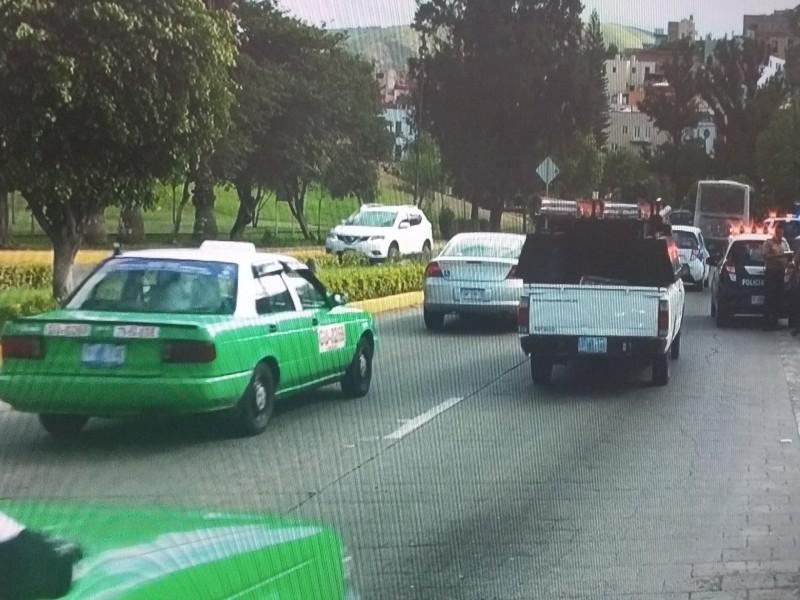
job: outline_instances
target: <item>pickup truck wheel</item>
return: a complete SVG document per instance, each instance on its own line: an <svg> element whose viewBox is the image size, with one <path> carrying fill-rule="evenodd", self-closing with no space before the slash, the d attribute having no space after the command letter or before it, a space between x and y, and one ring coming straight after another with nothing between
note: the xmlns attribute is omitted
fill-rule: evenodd
<svg viewBox="0 0 800 600"><path fill-rule="evenodd" d="M41 425L48 433L55 437L65 438L77 435L85 426L89 420L89 416L79 415L57 414L39 414L39 420Z"/></svg>
<svg viewBox="0 0 800 600"><path fill-rule="evenodd" d="M676 361L680 357L681 343L681 334L679 333L674 339L671 345L670 351L671 359Z"/></svg>
<svg viewBox="0 0 800 600"><path fill-rule="evenodd" d="M670 377L670 358L665 352L664 354L660 354L653 358L652 363L652 381L654 385L661 386L665 386L668 384Z"/></svg>
<svg viewBox="0 0 800 600"><path fill-rule="evenodd" d="M552 358L531 355L530 362L531 375L532 379L535 384L546 384L551 383L553 366L554 362Z"/></svg>
<svg viewBox="0 0 800 600"><path fill-rule="evenodd" d="M442 329L444 324L445 317L444 313L434 312L427 309L423 309L423 317L426 328L431 331L438 331Z"/></svg>
<svg viewBox="0 0 800 600"><path fill-rule="evenodd" d="M713 318L717 317L716 316L716 306L713 300L713 298L710 303L710 316Z"/></svg>
<svg viewBox="0 0 800 600"><path fill-rule="evenodd" d="M239 401L237 419L235 423L236 433L242 436L253 436L262 433L266 428L274 408L275 396L274 376L271 368L263 363L259 363L254 370L251 380Z"/></svg>

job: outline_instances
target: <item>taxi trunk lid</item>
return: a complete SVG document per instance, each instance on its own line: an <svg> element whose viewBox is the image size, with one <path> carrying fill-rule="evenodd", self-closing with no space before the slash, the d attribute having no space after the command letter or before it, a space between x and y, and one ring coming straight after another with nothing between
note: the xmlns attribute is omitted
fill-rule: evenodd
<svg viewBox="0 0 800 600"><path fill-rule="evenodd" d="M63 310L14 321L5 326L2 337L19 336L37 336L42 342L43 356L38 360L6 362L6 370L34 369L39 374L80 376L101 375L107 376L142 377L158 376L162 371L162 352L166 341L211 341L210 336L205 326L220 317L199 317L195 315L157 315L138 313L111 313L88 311L69 311Z"/></svg>

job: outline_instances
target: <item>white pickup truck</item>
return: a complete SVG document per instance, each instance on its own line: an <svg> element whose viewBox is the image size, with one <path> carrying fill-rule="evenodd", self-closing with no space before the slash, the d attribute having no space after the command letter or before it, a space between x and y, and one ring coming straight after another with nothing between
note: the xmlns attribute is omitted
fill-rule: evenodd
<svg viewBox="0 0 800 600"><path fill-rule="evenodd" d="M521 347L530 358L532 380L538 384L547 384L551 379L554 364L565 364L571 359L600 357L636 360L652 366L652 380L655 385L666 385L670 377L670 360L679 358L685 293L681 277L677 246L671 236L651 231L646 216L614 219L606 217L602 219L590 218L563 220L559 226L553 226L554 220L528 236L519 261L518 274L523 280L523 292L518 312Z"/></svg>

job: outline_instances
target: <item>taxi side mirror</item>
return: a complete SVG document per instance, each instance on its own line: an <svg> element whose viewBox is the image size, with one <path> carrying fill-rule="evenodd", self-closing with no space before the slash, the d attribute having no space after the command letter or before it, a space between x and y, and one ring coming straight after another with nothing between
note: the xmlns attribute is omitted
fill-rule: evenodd
<svg viewBox="0 0 800 600"><path fill-rule="evenodd" d="M329 294L329 301L332 307L343 306L347 304L348 300L348 295L341 293L336 293L334 294Z"/></svg>

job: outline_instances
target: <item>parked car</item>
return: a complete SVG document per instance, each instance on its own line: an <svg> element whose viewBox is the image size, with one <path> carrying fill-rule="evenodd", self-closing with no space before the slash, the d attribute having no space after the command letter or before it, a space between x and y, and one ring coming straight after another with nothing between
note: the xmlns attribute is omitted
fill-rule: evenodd
<svg viewBox="0 0 800 600"><path fill-rule="evenodd" d="M448 242L439 255L427 265L424 276L423 291L424 295L423 312L426 328L433 330L441 329L447 314L499 314L516 315L522 288L521 280L516 276L516 268L521 250L525 240L525 235L498 233L463 233L455 236Z"/></svg>
<svg viewBox="0 0 800 600"><path fill-rule="evenodd" d="M710 312L718 327L725 327L730 325L736 315L764 315L765 290L764 275L765 267L762 252L763 243L772 235L768 233L745 233L730 236L728 244L722 258L712 271L711 280L711 295ZM785 295L785 304L780 313L780 317L791 317L790 304L791 295Z"/></svg>
<svg viewBox="0 0 800 600"><path fill-rule="evenodd" d="M347 396L358 397L369 393L377 334L371 316L362 310L346 306L346 298L328 292L306 265L286 255L258 253L252 243L206 242L198 249L149 250L126 252L105 260L72 294L59 310L6 322L2 330L2 366L0 370L0 397L17 410L38 413L42 425L52 434L71 434L81 430L91 416L121 417L155 411L178 413L223 411L233 417L239 433L253 436L265 430L275 402L302 391L337 382Z"/></svg>
<svg viewBox="0 0 800 600"><path fill-rule="evenodd" d="M697 289L702 289L708 286L710 269L707 260L710 255L701 231L698 227L672 225L672 235L676 242L678 249L681 266L681 277L685 283L691 284Z"/></svg>
<svg viewBox="0 0 800 600"><path fill-rule="evenodd" d="M356 252L364 255L374 262L385 260L395 260L404 256L423 254L431 254L433 235L431 223L420 209L414 206L396 206L376 204L369 204L362 207L328 233L325 245L326 253L342 255L347 252Z"/></svg>
<svg viewBox="0 0 800 600"><path fill-rule="evenodd" d="M692 226L694 219L692 211L685 209L680 209L678 210L672 211L669 217L670 223L674 226Z"/></svg>
<svg viewBox="0 0 800 600"><path fill-rule="evenodd" d="M255 513L236 513L168 508L136 508L29 500L0 500L0 512L42 541L1 554L0 558L13 554L13 565L0 564L1 598L63 598L67 600L161 598L175 600L202 598L273 598L283 600L356 600L358 596L347 580L351 565L339 535L328 526L308 521Z"/></svg>

